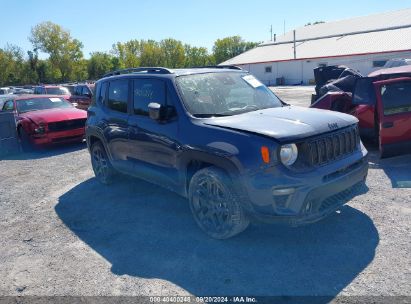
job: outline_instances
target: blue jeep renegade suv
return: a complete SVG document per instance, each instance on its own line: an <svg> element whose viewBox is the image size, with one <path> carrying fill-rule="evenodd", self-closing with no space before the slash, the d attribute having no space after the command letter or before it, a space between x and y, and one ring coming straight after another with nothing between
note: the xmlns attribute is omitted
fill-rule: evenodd
<svg viewBox="0 0 411 304"><path fill-rule="evenodd" d="M228 238L243 231L252 219L284 223L295 226L316 221L330 214L347 201L355 189L364 183L368 171L367 152L360 140L356 118L342 113L291 106L281 101L276 95L249 73L236 67L208 67L191 69L139 68L118 71L107 74L97 82L93 101L88 111L86 135L92 166L97 179L104 184L109 184L115 177L116 172L126 173L162 186L188 198L192 213L199 227L212 237L220 239Z"/></svg>

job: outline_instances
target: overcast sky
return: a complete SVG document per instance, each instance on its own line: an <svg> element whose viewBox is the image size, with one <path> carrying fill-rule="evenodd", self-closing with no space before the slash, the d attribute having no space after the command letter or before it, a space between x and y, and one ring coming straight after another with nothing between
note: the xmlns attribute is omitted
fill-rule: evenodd
<svg viewBox="0 0 411 304"><path fill-rule="evenodd" d="M365 0L323 1L225 0L154 0L115 0L102 0L98 1L90 0L53 1L37 0L0 0L1 15L0 22L0 48L9 43L19 45L26 51L32 48L28 40L31 27L43 21L51 21L59 24L70 31L73 37L83 42L84 46L83 52L87 58L92 51L109 51L113 43L119 41L123 42L132 39L151 39L158 40L171 37L196 46L204 46L211 50L214 40L228 36L239 35L249 41L265 41L270 39L270 26L273 25L273 31L279 35L283 33L285 19L286 31L316 20L329 21L406 8L411 8L411 0L391 0L387 1Z"/></svg>

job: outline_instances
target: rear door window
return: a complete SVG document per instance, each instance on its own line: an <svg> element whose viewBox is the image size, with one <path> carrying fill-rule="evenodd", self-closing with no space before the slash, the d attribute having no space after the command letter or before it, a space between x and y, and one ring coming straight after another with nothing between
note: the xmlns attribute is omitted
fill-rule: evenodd
<svg viewBox="0 0 411 304"><path fill-rule="evenodd" d="M385 116L411 112L411 81L403 81L401 82L384 85L381 88L381 94L383 106L383 111Z"/></svg>
<svg viewBox="0 0 411 304"><path fill-rule="evenodd" d="M123 80L119 80L110 81L109 84L109 89L107 105L112 110L120 112L127 113L128 93L128 80Z"/></svg>

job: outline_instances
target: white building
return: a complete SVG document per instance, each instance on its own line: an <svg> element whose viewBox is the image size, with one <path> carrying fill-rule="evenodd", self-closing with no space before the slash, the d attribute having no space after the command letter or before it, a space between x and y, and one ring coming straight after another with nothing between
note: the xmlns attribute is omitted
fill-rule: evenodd
<svg viewBox="0 0 411 304"><path fill-rule="evenodd" d="M301 27L286 33L274 41L264 43L259 46L222 63L220 65L237 65L249 71L266 84L271 85L279 84L282 80L286 84L306 84L313 83L313 69L320 66L331 65L345 65L359 71L364 75L382 67L387 60L395 58L411 58L411 8L402 10L343 20L328 22L320 24Z"/></svg>

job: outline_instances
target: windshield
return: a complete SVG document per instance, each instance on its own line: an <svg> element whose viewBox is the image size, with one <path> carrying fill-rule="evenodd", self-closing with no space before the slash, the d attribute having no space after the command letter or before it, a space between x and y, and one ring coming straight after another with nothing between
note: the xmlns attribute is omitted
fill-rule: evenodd
<svg viewBox="0 0 411 304"><path fill-rule="evenodd" d="M50 88L46 88L46 94L55 95L70 95L70 93L68 89L63 87L54 87Z"/></svg>
<svg viewBox="0 0 411 304"><path fill-rule="evenodd" d="M222 73L209 73L179 76L175 79L182 96L183 101L188 111L193 115L198 117L227 116L268 108L281 107L282 103L275 94L250 74L230 72Z"/></svg>
<svg viewBox="0 0 411 304"><path fill-rule="evenodd" d="M70 103L61 98L56 97L58 98L35 98L31 99L17 100L16 105L17 103L17 110L19 113L23 113L33 111L49 109L58 108L69 108L73 107Z"/></svg>

